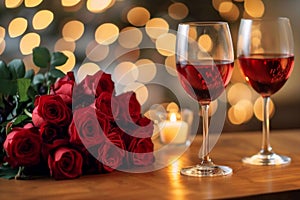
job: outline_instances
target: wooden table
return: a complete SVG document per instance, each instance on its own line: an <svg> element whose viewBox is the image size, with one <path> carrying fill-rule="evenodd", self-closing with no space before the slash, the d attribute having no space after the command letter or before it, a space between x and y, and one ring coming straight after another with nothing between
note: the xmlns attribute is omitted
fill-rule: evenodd
<svg viewBox="0 0 300 200"><path fill-rule="evenodd" d="M283 166L252 166L246 165L241 162L241 158L256 153L260 146L261 134L256 132L226 133L222 134L211 155L216 164L220 164L227 165L233 168L233 174L229 176L208 178L199 178L183 176L179 174L179 169L183 166L187 166L198 162L197 155L201 140L201 137L197 137L194 141L190 149L175 163L167 167L157 171L146 173L135 174L116 171L112 173L108 174L84 176L74 180L56 181L48 178L35 180L25 181L10 180L0 179L0 199L119 199L180 199L206 199L243 198L247 199L276 197L277 200L280 197L289 198L300 194L300 130L285 130L281 131L272 131L271 136L271 144L276 152L292 157L291 164Z"/></svg>

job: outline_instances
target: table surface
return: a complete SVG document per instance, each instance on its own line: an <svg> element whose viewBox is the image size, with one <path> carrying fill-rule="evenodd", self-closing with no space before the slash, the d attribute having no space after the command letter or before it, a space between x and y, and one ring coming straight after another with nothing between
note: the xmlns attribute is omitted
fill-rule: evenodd
<svg viewBox="0 0 300 200"><path fill-rule="evenodd" d="M197 155L201 142L201 137L197 136L189 149L174 163L162 169L156 171L145 173L130 173L115 171L109 174L91 175L83 176L78 179L70 180L58 181L48 178L22 181L20 180L10 180L0 179L0 199L112 199L207 199L242 198L257 198L257 195L289 195L296 191L300 190L300 130L271 131L271 143L275 152L289 156L293 159L290 164L282 166L252 166L241 163L241 158L258 152L260 146L261 136L260 132L223 133L212 151L211 156L216 164L220 164L230 166L233 170L233 174L228 176L199 178L180 175L179 170L182 167L197 163L198 159Z"/></svg>

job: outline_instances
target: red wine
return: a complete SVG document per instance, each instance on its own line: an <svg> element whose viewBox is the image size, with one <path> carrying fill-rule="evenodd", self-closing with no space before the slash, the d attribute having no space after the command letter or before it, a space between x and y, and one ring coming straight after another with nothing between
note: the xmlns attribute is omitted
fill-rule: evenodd
<svg viewBox="0 0 300 200"><path fill-rule="evenodd" d="M243 55L238 58L242 70L246 79L253 88L256 91L264 97L268 97L278 91L285 83L289 77L292 71L294 64L294 55L280 54L252 54L248 56Z"/></svg>
<svg viewBox="0 0 300 200"><path fill-rule="evenodd" d="M232 74L234 63L229 61L202 61L196 64L182 63L177 63L177 70L179 73L179 79L183 87L188 94L192 97L197 100L203 105L208 104L212 101L218 98L222 93L229 82Z"/></svg>

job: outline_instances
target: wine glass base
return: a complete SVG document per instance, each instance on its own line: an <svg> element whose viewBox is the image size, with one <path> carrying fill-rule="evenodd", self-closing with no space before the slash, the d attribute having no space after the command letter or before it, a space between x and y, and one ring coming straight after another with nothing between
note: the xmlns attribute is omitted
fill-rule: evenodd
<svg viewBox="0 0 300 200"><path fill-rule="evenodd" d="M200 165L195 165L197 166L193 166L181 169L180 173L183 175L189 176L200 177L207 177L222 176L232 174L232 169L226 166L210 165L212 166Z"/></svg>
<svg viewBox="0 0 300 200"><path fill-rule="evenodd" d="M271 152L267 153L263 153L259 152L259 153L254 155L250 157L246 157L242 159L242 162L247 164L256 165L282 165L287 164L291 162L291 158L286 156L276 154L276 153Z"/></svg>

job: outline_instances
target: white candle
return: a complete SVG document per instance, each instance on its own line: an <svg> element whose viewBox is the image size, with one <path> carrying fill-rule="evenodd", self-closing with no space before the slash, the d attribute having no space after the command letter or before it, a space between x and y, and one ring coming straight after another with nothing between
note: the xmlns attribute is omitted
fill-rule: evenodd
<svg viewBox="0 0 300 200"><path fill-rule="evenodd" d="M188 134L188 125L186 122L179 120L176 119L176 113L171 113L170 118L170 120L167 120L159 124L160 128L160 133L161 141L164 143L169 144L167 143L179 144L183 144L186 142Z"/></svg>

